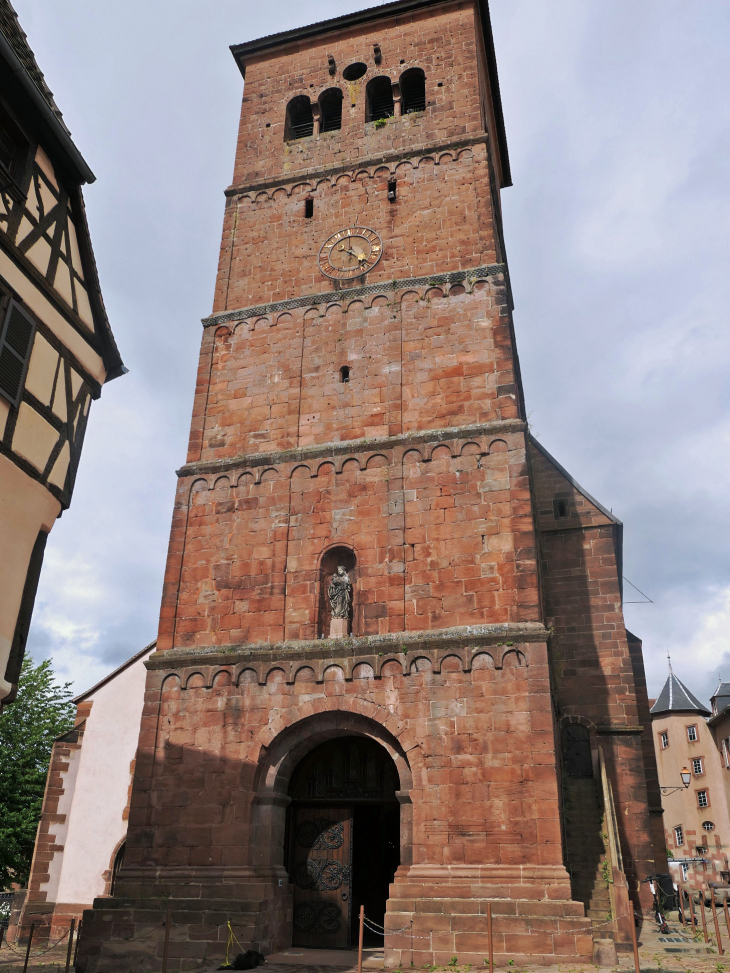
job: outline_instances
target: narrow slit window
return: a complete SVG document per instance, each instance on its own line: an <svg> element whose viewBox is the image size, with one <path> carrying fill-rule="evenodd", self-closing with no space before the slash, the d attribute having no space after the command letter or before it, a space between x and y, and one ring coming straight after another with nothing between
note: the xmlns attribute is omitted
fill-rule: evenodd
<svg viewBox="0 0 730 973"><path fill-rule="evenodd" d="M683 827L681 825L675 827L674 830L675 842L677 847L681 847L684 843Z"/></svg>
<svg viewBox="0 0 730 973"><path fill-rule="evenodd" d="M411 68L404 72L400 78L402 113L407 114L424 111L426 107L425 74L421 68Z"/></svg>
<svg viewBox="0 0 730 973"><path fill-rule="evenodd" d="M285 141L291 141L311 136L314 129L314 121L311 103L309 97L303 95L294 97L287 105L285 130Z"/></svg>
<svg viewBox="0 0 730 973"><path fill-rule="evenodd" d="M390 78L383 76L378 76L369 82L366 89L366 121L376 121L394 116L394 103Z"/></svg>
<svg viewBox="0 0 730 973"><path fill-rule="evenodd" d="M305 198L305 218L310 219L313 217L313 198Z"/></svg>
<svg viewBox="0 0 730 973"><path fill-rule="evenodd" d="M561 519L569 517L569 504L567 499L555 499L553 503L555 519Z"/></svg>
<svg viewBox="0 0 730 973"><path fill-rule="evenodd" d="M339 371L340 379L340 383L349 383L350 379L350 366L342 366Z"/></svg>
<svg viewBox="0 0 730 973"><path fill-rule="evenodd" d="M665 731L660 734L660 740L662 749L666 749L669 745L668 732Z"/></svg>
<svg viewBox="0 0 730 973"><path fill-rule="evenodd" d="M342 126L342 116L343 92L338 88L330 88L320 95L319 102L321 117L321 131L325 132L339 130Z"/></svg>

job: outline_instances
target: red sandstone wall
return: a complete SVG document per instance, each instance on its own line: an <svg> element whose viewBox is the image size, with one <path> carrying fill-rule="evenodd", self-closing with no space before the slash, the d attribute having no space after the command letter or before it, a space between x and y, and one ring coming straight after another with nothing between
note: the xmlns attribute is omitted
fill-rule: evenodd
<svg viewBox="0 0 730 973"><path fill-rule="evenodd" d="M457 139L484 131L480 93L475 4L467 0L331 33L247 58L245 84L233 185L274 179L295 171L331 167L360 158L410 149L416 144ZM426 112L393 120L380 130L365 121L365 88L370 78L386 75L394 82L410 67L421 67L426 75ZM314 104L322 92L337 85L344 92L342 130L285 144L284 129L286 106L294 95L307 94ZM354 60L366 62L369 72L356 82L345 82L341 70ZM381 44L382 64L374 64L373 43ZM337 67L334 78L328 72L328 57L334 55Z"/></svg>
<svg viewBox="0 0 730 973"><path fill-rule="evenodd" d="M523 432L501 433L497 439L481 433L467 440L445 438L439 446L430 443L395 444L333 457L260 463L244 471L180 479L164 591L159 648L316 638L320 556L332 545L347 544L356 556L354 636L503 622L537 621L539 617L534 537Z"/></svg>
<svg viewBox="0 0 730 973"><path fill-rule="evenodd" d="M539 522L543 588L546 622L555 632L551 644L552 670L561 714L585 717L598 728L598 743L603 749L613 788L626 870L632 889L655 869L643 739L634 666L622 613L618 562L618 521L602 511L580 491L533 445L530 451L536 507ZM570 516L556 521L552 503L556 497L568 500Z"/></svg>
<svg viewBox="0 0 730 973"><path fill-rule="evenodd" d="M316 643L295 653L291 660L257 658L238 664L188 664L149 673L124 869L148 865L248 865L256 862L257 846L249 844L251 803L258 768L271 741L286 728L310 717L337 711L343 713L342 732L347 732L347 714L358 714L380 723L402 748L413 776L413 861L437 864L521 864L562 865L547 657L544 643L524 642L467 649L423 648L405 654L378 653L358 658L334 656L324 662ZM273 852L281 863L284 845Z"/></svg>
<svg viewBox="0 0 730 973"><path fill-rule="evenodd" d="M652 726L641 640L626 630L628 648L631 656L636 690L639 720L643 727L642 740L642 747L651 831L652 855L657 873L667 873L668 867L665 863L668 844L665 839L663 824L663 812Z"/></svg>
<svg viewBox="0 0 730 973"><path fill-rule="evenodd" d="M516 377L503 277L480 275L475 280L449 288L422 286L358 298L255 316L205 332L188 458L188 462L225 460L250 454L436 429L455 428L518 417ZM341 382L340 367L350 367L350 382Z"/></svg>
<svg viewBox="0 0 730 973"><path fill-rule="evenodd" d="M465 148L414 151L414 145L407 159L393 158L381 164L366 160L358 167L350 153L346 171L317 177L310 173L288 180L281 187L242 192L227 201L219 275L214 308L216 312L332 290L335 284L321 273L317 260L320 248L331 234L350 225L370 226L383 240L383 257L365 279L369 284L497 263L490 193L490 163L483 135L480 141ZM388 178L397 178L397 202L389 202L387 195ZM308 195L313 201L313 218L304 218L304 200ZM410 125L411 115L396 123ZM346 133L327 133L345 139Z"/></svg>

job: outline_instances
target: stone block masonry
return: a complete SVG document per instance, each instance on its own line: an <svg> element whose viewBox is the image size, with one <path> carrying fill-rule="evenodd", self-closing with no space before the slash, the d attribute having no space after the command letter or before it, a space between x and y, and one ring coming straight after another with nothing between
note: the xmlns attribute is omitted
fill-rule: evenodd
<svg viewBox="0 0 730 973"><path fill-rule="evenodd" d="M213 912L212 900L249 901L247 936L266 952L281 948L290 936L291 890L283 863L287 777L299 754L321 739L343 733L365 734L390 749L400 774L401 864L391 888L386 929L414 923L387 944L388 963L417 961L446 962L457 951L463 962L480 962L486 901L497 902L498 953L532 956L529 941L540 923L539 950L545 954L591 955L590 927L579 905L570 901L570 882L562 860L547 651L544 630L539 622L415 634L399 639L377 637L246 646L199 651L171 650L151 662L123 876L119 880L119 907L140 908L139 896L168 893L182 910L196 899L202 911ZM217 932L207 942L207 957L219 955L222 941ZM85 946L90 956L95 944L109 958L95 934ZM104 912L88 916L94 930ZM207 917L197 925L215 924Z"/></svg>
<svg viewBox="0 0 730 973"><path fill-rule="evenodd" d="M619 521L587 495L529 435L514 337L499 195L510 174L486 4L468 0L401 0L319 26L234 47L245 85L233 181L228 190L213 310L205 320L188 452L178 480L155 655L151 656L129 818L128 847L112 901L99 900L87 916L81 950L85 973L121 972L128 938L140 972L159 965L159 926L148 949L139 930L170 903L178 922L172 971L222 956L219 917L232 914L244 943L268 953L297 943L323 946L352 937L351 909L374 900L385 925L385 965L484 963L487 904L493 904L497 962L591 961L592 929L564 863L562 731L579 726L588 750L582 774L605 763L616 798L617 831L633 893L651 860L641 657L629 649L621 611ZM383 254L359 279L331 280L320 270L319 249L333 234L360 226L380 236ZM285 121L293 98L315 110L330 87L343 96L342 128L295 137ZM333 629L325 593L335 568L346 568L353 588L352 615ZM404 113L401 77L413 67L425 76L425 108ZM368 122L366 101L372 81L393 94L394 115ZM578 848L589 825L577 814L571 837Z"/></svg>

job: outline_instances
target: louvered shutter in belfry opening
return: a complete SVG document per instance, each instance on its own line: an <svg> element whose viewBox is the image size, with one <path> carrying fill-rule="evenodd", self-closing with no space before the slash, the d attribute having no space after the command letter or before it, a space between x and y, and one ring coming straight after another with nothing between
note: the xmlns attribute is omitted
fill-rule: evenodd
<svg viewBox="0 0 730 973"><path fill-rule="evenodd" d="M15 405L19 402L31 349L34 330L34 323L19 305L11 301L7 311L0 335L0 393Z"/></svg>

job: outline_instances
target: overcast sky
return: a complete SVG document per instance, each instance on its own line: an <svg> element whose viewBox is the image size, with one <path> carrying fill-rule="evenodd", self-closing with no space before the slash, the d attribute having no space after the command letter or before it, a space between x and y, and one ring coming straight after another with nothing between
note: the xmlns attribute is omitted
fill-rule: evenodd
<svg viewBox="0 0 730 973"><path fill-rule="evenodd" d="M730 3L715 0L490 0L514 186L503 193L507 250L516 305L515 326L532 431L586 489L616 513L625 523L625 574L654 604L626 605L627 626L643 639L650 694L660 691L670 650L675 670L701 698L709 698L720 672L730 680L730 518L727 499L729 470L730 142ZM277 0L269 5L245 0L124 0L12 0L75 140L99 179L85 194L104 298L129 375L107 385L93 410L72 505L50 535L30 639L33 657L52 656L57 669L80 692L155 637L176 470L184 460L203 315L211 311L225 189L231 179L242 82L227 45L370 6L373 0ZM642 597L626 585L627 601Z"/></svg>

